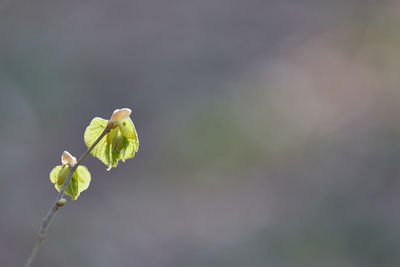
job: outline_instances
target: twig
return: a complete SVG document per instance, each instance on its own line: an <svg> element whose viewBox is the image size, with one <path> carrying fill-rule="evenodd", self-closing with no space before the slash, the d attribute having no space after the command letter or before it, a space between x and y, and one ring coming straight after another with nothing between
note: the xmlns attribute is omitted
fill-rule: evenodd
<svg viewBox="0 0 400 267"><path fill-rule="evenodd" d="M55 201L48 212L45 218L43 218L41 226L38 234L37 239L32 250L31 256L28 259L25 264L25 267L30 267L41 245L44 240L47 233L48 228L54 216L60 207L58 203L59 203L63 196L66 187L75 171L78 167L80 165L93 149L110 130L110 129L106 127L101 134L93 144L87 150L79 159L77 163L72 167L71 167L67 177L62 186L57 196Z"/></svg>

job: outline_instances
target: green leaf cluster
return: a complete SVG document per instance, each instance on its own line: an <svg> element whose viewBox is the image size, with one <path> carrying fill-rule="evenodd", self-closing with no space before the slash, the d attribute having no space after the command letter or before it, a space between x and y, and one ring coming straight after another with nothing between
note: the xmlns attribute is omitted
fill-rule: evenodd
<svg viewBox="0 0 400 267"><path fill-rule="evenodd" d="M133 158L135 154L138 150L139 144L137 133L133 123L129 117L131 110L127 108L116 109L113 113L109 121L97 117L93 119L87 128L84 134L84 139L86 146L91 149L90 153L108 166L108 170L118 165L119 160L124 161L129 158ZM69 152L64 151L61 158L62 165L55 166L50 173L50 181L54 183L56 190L60 191L69 173L75 166L76 168L65 188L64 193L70 196L74 201L78 198L81 192L87 189L90 183L91 178L90 173L85 166L77 166L76 158L72 156ZM107 130L105 136L98 140L105 130ZM91 148L96 141L98 141L97 145Z"/></svg>
<svg viewBox="0 0 400 267"><path fill-rule="evenodd" d="M129 117L115 128L110 130L106 137L101 140L91 152L92 155L104 163L108 168L108 170L118 165L119 160L125 161L126 159L133 158L136 152L138 151L139 143L136 130L131 119ZM84 136L84 140L88 148L95 142L107 126L108 121L98 117L97 117L92 120L90 124L86 129Z"/></svg>
<svg viewBox="0 0 400 267"><path fill-rule="evenodd" d="M84 166L78 166L76 170L71 177L71 178L65 189L64 193L70 196L72 200L76 200L79 196L81 192L87 189L89 185L91 180L91 176L89 170ZM63 165L59 165L53 168L53 169L50 173L50 181L55 184L55 187L59 192L67 177L71 167L67 164Z"/></svg>

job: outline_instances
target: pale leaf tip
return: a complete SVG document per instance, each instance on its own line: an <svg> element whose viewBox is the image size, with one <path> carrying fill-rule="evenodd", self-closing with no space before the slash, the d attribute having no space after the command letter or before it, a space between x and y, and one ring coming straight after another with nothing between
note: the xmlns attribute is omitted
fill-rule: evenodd
<svg viewBox="0 0 400 267"><path fill-rule="evenodd" d="M130 115L132 111L128 108L123 108L121 109L116 109L112 114L110 121L113 123L117 124L121 123L127 119Z"/></svg>
<svg viewBox="0 0 400 267"><path fill-rule="evenodd" d="M77 162L76 158L71 155L68 151L64 151L62 154L61 159L62 164L65 165L67 164L71 166L69 167L73 167Z"/></svg>

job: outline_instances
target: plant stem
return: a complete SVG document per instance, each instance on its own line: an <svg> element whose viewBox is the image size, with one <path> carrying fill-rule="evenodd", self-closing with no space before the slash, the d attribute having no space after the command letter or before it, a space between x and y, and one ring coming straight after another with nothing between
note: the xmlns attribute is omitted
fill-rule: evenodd
<svg viewBox="0 0 400 267"><path fill-rule="evenodd" d="M110 129L106 127L100 135L96 140L79 159L77 163L71 168L66 179L63 184L57 196L55 201L52 205L45 218L43 218L41 226L38 234L37 239L32 250L31 256L28 259L25 264L25 267L30 267L41 245L44 240L47 233L48 228L54 216L60 207L57 205L62 198L64 194L65 189L71 178L74 173L78 167L84 160L94 148L107 133L109 133Z"/></svg>

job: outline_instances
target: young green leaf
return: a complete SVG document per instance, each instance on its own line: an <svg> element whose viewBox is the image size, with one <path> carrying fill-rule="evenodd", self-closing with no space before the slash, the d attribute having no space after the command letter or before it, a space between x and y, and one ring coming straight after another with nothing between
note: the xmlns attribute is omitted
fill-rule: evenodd
<svg viewBox="0 0 400 267"><path fill-rule="evenodd" d="M90 183L91 178L90 173L85 166L78 166L76 170L71 177L65 189L64 193L70 196L74 201L78 198L81 192L87 189ZM76 159L69 154L69 153L65 151L62 157L62 164L55 167L50 173L50 181L55 184L55 188L60 191L69 173L71 167L76 164L76 160L66 160L66 158L71 159Z"/></svg>
<svg viewBox="0 0 400 267"><path fill-rule="evenodd" d="M107 126L107 120L102 119L98 117L95 117L91 122L89 126L86 129L84 135L84 141L88 148L93 144ZM102 138L100 141L94 148L91 152L92 155L97 158L105 164L105 165L110 166L111 164L109 153L109 151L107 152L109 144L107 143L106 138Z"/></svg>
<svg viewBox="0 0 400 267"><path fill-rule="evenodd" d="M64 167L60 165L59 165L55 167L54 167L50 173L50 181L53 183L57 183L61 169Z"/></svg>
<svg viewBox="0 0 400 267"><path fill-rule="evenodd" d="M77 170L74 173L65 189L64 193L70 196L74 201L78 198L81 192L87 189L90 183L91 179L90 173L85 166L78 166ZM63 165L57 165L50 173L50 181L55 184L55 187L59 192L70 170L69 166ZM63 170L66 170L66 175L63 174Z"/></svg>
<svg viewBox="0 0 400 267"><path fill-rule="evenodd" d="M91 180L91 176L89 171L88 171L87 167L83 166L78 166L78 167L73 176L75 175L79 184L79 193L87 189L89 186Z"/></svg>
<svg viewBox="0 0 400 267"><path fill-rule="evenodd" d="M65 189L64 193L70 196L71 196L72 200L76 200L78 197L80 193L79 190L79 184L77 179L75 173L74 173L71 178ZM59 192L61 188L61 185L56 184L56 188Z"/></svg>
<svg viewBox="0 0 400 267"><path fill-rule="evenodd" d="M110 128L110 132L98 144L90 153L108 166L108 170L118 165L119 160L124 161L129 158L133 158L135 153L138 151L139 143L136 130L132 121L129 117L130 109L117 109L113 114L112 118L108 121L97 117L92 120L90 124L86 129L84 136L84 139L87 147L90 147L100 135L106 127Z"/></svg>

